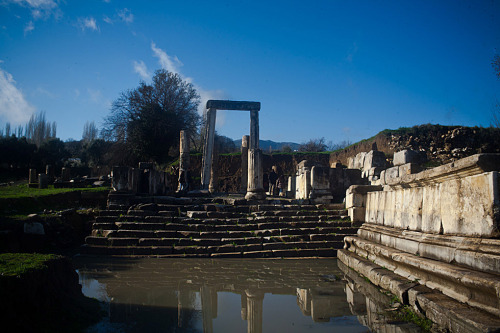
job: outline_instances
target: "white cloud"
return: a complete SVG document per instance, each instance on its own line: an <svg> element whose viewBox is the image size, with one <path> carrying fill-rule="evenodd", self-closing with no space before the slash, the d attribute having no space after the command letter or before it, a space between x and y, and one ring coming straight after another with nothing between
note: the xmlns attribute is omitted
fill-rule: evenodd
<svg viewBox="0 0 500 333"><path fill-rule="evenodd" d="M138 62L136 61L133 62L134 67L134 71L144 80L148 80L151 79L151 74L148 70L146 65L142 60Z"/></svg>
<svg viewBox="0 0 500 333"><path fill-rule="evenodd" d="M105 15L104 14L103 21L109 24L113 24L113 20L107 16Z"/></svg>
<svg viewBox="0 0 500 333"><path fill-rule="evenodd" d="M153 51L154 56L158 58L159 63L162 68L167 70L167 71L179 74L183 80L188 82L192 84L200 96L201 102L198 109L198 112L201 116L205 110L206 102L211 99L225 99L226 95L224 91L220 90L206 90L195 83L194 82L193 78L184 76L178 68L183 66L182 62L176 57L169 56L165 51L158 47L153 41L151 44L151 48ZM217 120L218 125L221 126L220 122L224 122L222 118L219 120Z"/></svg>
<svg viewBox="0 0 500 333"><path fill-rule="evenodd" d="M31 21L25 26L24 30L24 34L26 37L26 35L34 30L34 26L33 21Z"/></svg>
<svg viewBox="0 0 500 333"><path fill-rule="evenodd" d="M61 12L56 1L52 0L6 0L2 2L5 4L11 3L27 8L29 8L34 19L46 18L52 15L56 17L56 18L60 16Z"/></svg>
<svg viewBox="0 0 500 333"><path fill-rule="evenodd" d="M95 19L96 18L91 17L87 17L89 18L79 18L78 21L78 25L82 31L84 31L88 29L94 31L99 31L99 28Z"/></svg>
<svg viewBox="0 0 500 333"><path fill-rule="evenodd" d="M129 9L125 8L124 9L119 11L118 14L119 18L124 22L128 24L132 23L134 20L134 16Z"/></svg>
<svg viewBox="0 0 500 333"><path fill-rule="evenodd" d="M154 52L154 56L157 57L161 67L166 70L171 72L176 73L182 76L180 72L178 67L180 67L183 65L177 57L172 58L172 57L167 54L166 52L159 48L158 48L154 42L151 43L151 48Z"/></svg>
<svg viewBox="0 0 500 333"><path fill-rule="evenodd" d="M0 68L0 116L13 125L18 125L23 124L28 121L31 115L35 112L35 108L26 101L22 92L16 87L16 83L11 74Z"/></svg>

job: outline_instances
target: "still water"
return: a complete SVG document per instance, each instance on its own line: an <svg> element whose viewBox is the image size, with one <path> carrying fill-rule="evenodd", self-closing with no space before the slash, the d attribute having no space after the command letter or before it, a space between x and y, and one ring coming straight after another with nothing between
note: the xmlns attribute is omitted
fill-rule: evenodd
<svg viewBox="0 0 500 333"><path fill-rule="evenodd" d="M386 331L419 332L413 325L389 320L382 314L389 305L389 298L348 269L335 259L296 260L242 259L163 259L145 258L139 259L119 258L77 257L75 263L84 295L102 300L108 315L98 324L89 328L88 332L304 332L359 332Z"/></svg>

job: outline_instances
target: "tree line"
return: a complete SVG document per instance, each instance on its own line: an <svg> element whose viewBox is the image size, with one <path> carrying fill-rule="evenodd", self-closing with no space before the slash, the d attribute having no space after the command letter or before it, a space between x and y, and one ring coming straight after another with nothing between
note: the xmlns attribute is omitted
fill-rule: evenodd
<svg viewBox="0 0 500 333"><path fill-rule="evenodd" d="M200 97L191 83L184 80L177 74L162 70L157 70L154 75L151 83L141 82L137 88L125 91L113 102L110 112L104 119L104 126L99 130L94 122L87 122L84 126L81 140L70 139L64 142L56 137L57 126L55 122L48 122L45 112L35 113L25 125L14 128L8 123L0 131L0 143L1 169L6 170L36 168L42 170L48 163L58 168L65 166L80 167L113 166L118 165L136 165L140 161L154 162L161 167L177 159L179 152L179 133L182 129L189 134L191 151L195 153L201 153L203 148L203 119L197 112L200 101ZM334 150L349 145L346 141L340 144L325 143L325 138L320 138L304 143L300 146L299 151L319 151ZM215 148L220 153L232 153L240 150L231 139L217 134L215 141ZM287 147L283 147L282 151L288 151Z"/></svg>

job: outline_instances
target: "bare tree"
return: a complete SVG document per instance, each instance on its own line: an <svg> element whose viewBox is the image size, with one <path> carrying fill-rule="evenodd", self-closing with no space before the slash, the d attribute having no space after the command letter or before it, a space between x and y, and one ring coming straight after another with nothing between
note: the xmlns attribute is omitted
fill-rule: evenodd
<svg viewBox="0 0 500 333"><path fill-rule="evenodd" d="M106 117L103 132L103 136L117 143L123 144L137 159L165 162L169 158L168 153L171 147L178 145L179 130L186 130L191 137L195 134L199 123L199 117L197 113L197 109L200 102L200 98L192 84L182 80L179 75L163 70L157 70L155 74L151 85L141 82L138 88L123 93L113 104L110 115Z"/></svg>
<svg viewBox="0 0 500 333"><path fill-rule="evenodd" d="M82 139L83 143L89 143L97 139L98 135L98 130L96 126L94 121L88 122L90 121L87 121L84 126L83 130Z"/></svg>
<svg viewBox="0 0 500 333"><path fill-rule="evenodd" d="M316 139L312 139L305 143L302 143L299 147L299 152L321 152L326 151L327 147L324 136L323 138Z"/></svg>
<svg viewBox="0 0 500 333"><path fill-rule="evenodd" d="M42 112L34 114L30 117L30 119L26 125L25 131L25 135L28 141L28 142L36 144L38 148L44 142L52 138L56 138L56 122L47 122L45 116L45 112Z"/></svg>

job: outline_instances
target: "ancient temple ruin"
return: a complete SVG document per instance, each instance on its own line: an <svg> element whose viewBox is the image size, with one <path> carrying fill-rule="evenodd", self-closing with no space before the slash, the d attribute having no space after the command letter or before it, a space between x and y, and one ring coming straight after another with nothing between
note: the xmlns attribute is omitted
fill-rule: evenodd
<svg viewBox="0 0 500 333"><path fill-rule="evenodd" d="M207 111L203 157L201 176L201 190L208 190L212 171L212 162L214 146L216 116L217 110L229 110L250 111L250 134L248 148L248 163L246 199L261 199L265 198L265 192L263 188L262 152L259 148L259 120L260 102L235 101L219 100L208 100L206 104Z"/></svg>

